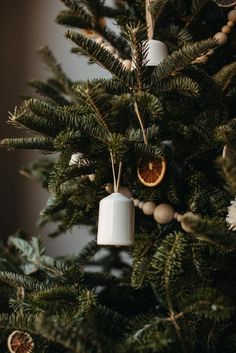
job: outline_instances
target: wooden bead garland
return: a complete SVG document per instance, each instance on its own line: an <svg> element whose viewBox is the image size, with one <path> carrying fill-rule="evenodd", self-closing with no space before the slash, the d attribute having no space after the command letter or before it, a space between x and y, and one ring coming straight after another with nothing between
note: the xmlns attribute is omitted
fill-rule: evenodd
<svg viewBox="0 0 236 353"><path fill-rule="evenodd" d="M219 46L226 44L228 40L228 33L229 35L236 22L236 6L234 9L229 12L227 17L228 21L221 29L221 31L216 33L213 37ZM215 50L214 49L210 49L206 54L200 56L193 61L193 63L199 64L203 64L207 62L209 56L213 55Z"/></svg>
<svg viewBox="0 0 236 353"><path fill-rule="evenodd" d="M133 198L133 193L128 187L120 186L119 188L119 192L128 197L134 202L134 206L142 210L145 215L149 216L153 216L156 222L163 225L171 223L173 220L177 220L177 222L181 223L181 227L187 232L190 233L191 231L190 227L186 225L182 220L183 216L187 214L190 214L195 217L199 217L198 215L194 215L191 211L188 212L183 215L176 212L172 206L168 204L161 204L157 205L155 202L151 201L143 202L136 198ZM111 194L113 192L113 188L112 184L107 184L105 187L106 191Z"/></svg>

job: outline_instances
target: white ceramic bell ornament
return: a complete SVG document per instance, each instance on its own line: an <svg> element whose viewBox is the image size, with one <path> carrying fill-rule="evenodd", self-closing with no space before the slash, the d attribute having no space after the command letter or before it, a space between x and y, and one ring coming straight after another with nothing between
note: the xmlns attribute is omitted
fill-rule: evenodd
<svg viewBox="0 0 236 353"><path fill-rule="evenodd" d="M133 201L129 198L120 193L115 192L100 201L99 210L98 232L97 239L97 245L124 246L132 246L134 243L134 206Z"/></svg>
<svg viewBox="0 0 236 353"><path fill-rule="evenodd" d="M168 55L168 50L166 45L162 42L157 40L151 39L147 41L147 55L145 61L145 65L148 66L156 66L160 64Z"/></svg>

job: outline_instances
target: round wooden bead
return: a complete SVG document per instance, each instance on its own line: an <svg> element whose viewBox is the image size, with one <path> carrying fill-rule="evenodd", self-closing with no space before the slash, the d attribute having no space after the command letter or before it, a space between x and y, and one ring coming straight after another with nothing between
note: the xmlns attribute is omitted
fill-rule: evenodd
<svg viewBox="0 0 236 353"><path fill-rule="evenodd" d="M183 216L180 214L177 216L177 221L180 222L181 222Z"/></svg>
<svg viewBox="0 0 236 353"><path fill-rule="evenodd" d="M227 23L227 27L228 26L231 28L235 27L234 26L234 22L232 21L228 21Z"/></svg>
<svg viewBox="0 0 236 353"><path fill-rule="evenodd" d="M144 203L145 202L140 201L138 205L139 208L142 209L143 209Z"/></svg>
<svg viewBox="0 0 236 353"><path fill-rule="evenodd" d="M154 218L156 221L157 222L161 224L167 224L171 222L174 218L174 211L173 207L167 204L161 204L157 206L154 211Z"/></svg>
<svg viewBox="0 0 236 353"><path fill-rule="evenodd" d="M221 32L219 32L215 34L214 38L219 45L222 45L226 43L228 39L227 35Z"/></svg>
<svg viewBox="0 0 236 353"><path fill-rule="evenodd" d="M228 14L228 20L234 22L235 24L236 20L236 10L234 9L235 10L231 10Z"/></svg>
<svg viewBox="0 0 236 353"><path fill-rule="evenodd" d="M125 59L127 60L123 60L123 65L127 70L131 70L132 64L131 60Z"/></svg>
<svg viewBox="0 0 236 353"><path fill-rule="evenodd" d="M149 202L145 202L143 206L143 211L145 215L149 215L149 216L153 215L154 211L156 207L156 204L154 202L148 201Z"/></svg>
<svg viewBox="0 0 236 353"><path fill-rule="evenodd" d="M227 25L223 26L221 30L223 32L221 33L228 34L231 32L231 28Z"/></svg>
<svg viewBox="0 0 236 353"><path fill-rule="evenodd" d="M140 200L138 199L134 199L133 202L135 207L138 207Z"/></svg>

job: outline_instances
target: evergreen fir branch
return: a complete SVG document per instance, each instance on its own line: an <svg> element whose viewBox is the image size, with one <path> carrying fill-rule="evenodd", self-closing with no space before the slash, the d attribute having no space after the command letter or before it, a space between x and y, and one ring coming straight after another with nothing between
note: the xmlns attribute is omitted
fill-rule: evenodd
<svg viewBox="0 0 236 353"><path fill-rule="evenodd" d="M55 137L58 132L60 131L61 127L57 125L57 126L51 121L42 117L37 115L30 111L23 111L20 115L10 121L10 124L12 124L16 126L20 126L21 128L25 128L37 133L52 137Z"/></svg>
<svg viewBox="0 0 236 353"><path fill-rule="evenodd" d="M166 149L164 145L163 144L159 146L151 145L147 145L143 143L134 143L134 148L135 152L139 154L147 157L160 158L164 157L165 158L166 153Z"/></svg>
<svg viewBox="0 0 236 353"><path fill-rule="evenodd" d="M141 129L132 129L127 131L127 137L128 139L131 143L136 142L141 143L143 142L143 138L142 131ZM159 127L155 125L152 125L146 129L146 135L149 142L153 141L157 142L158 137L159 139L160 130L159 132Z"/></svg>
<svg viewBox="0 0 236 353"><path fill-rule="evenodd" d="M116 34L116 33L106 26L102 28L100 28L100 34L117 50L122 58L127 59L131 59L131 50L129 45L126 39L125 38L121 36Z"/></svg>
<svg viewBox="0 0 236 353"><path fill-rule="evenodd" d="M76 32L68 31L65 36L72 41L82 50L84 55L87 55L93 60L117 77L127 85L132 85L133 75L125 69L118 59L114 57L114 55L104 48L92 40L87 38L81 34Z"/></svg>
<svg viewBox="0 0 236 353"><path fill-rule="evenodd" d="M43 288L29 294L28 299L37 306L48 311L49 309L52 314L57 312L61 309L65 310L65 306L71 306L75 305L78 306L78 297L79 293L77 288L68 285L66 286L55 286L51 288Z"/></svg>
<svg viewBox="0 0 236 353"><path fill-rule="evenodd" d="M232 80L236 75L236 62L234 62L230 64L225 66L213 76L214 80L221 86L223 90L226 90L229 86L232 81Z"/></svg>
<svg viewBox="0 0 236 353"><path fill-rule="evenodd" d="M50 257L45 255L45 249L40 239L36 237L32 237L30 242L25 240L18 237L11 236L9 239L9 243L15 247L19 252L23 261L25 259L25 263L21 266L25 274L30 274L38 271L39 270L43 270L54 276L62 275L62 269L64 269L64 263L59 261L60 260L55 260Z"/></svg>
<svg viewBox="0 0 236 353"><path fill-rule="evenodd" d="M189 77L182 75L178 75L174 77L169 77L163 80L159 80L159 81L155 83L153 82L155 86L155 92L157 89L157 92L161 94L164 93L175 91L179 94L187 95L192 96L199 96L200 94L200 85L195 81Z"/></svg>
<svg viewBox="0 0 236 353"><path fill-rule="evenodd" d="M79 4L79 2L75 0L61 0L64 4L64 5L70 9L72 13L78 17L79 17L79 19L85 23L87 23L91 26L92 25L94 25L94 18L93 14L89 11L88 7L83 4Z"/></svg>
<svg viewBox="0 0 236 353"><path fill-rule="evenodd" d="M150 265L151 261L156 249L157 242L152 239L151 240L149 236L142 235L142 239L136 241L135 247L133 253L134 262L131 280L131 285L135 288L140 288L144 287L145 279L147 280L147 274L149 273L150 269Z"/></svg>
<svg viewBox="0 0 236 353"><path fill-rule="evenodd" d="M152 15L154 22L157 22L163 13L166 7L166 6L170 5L169 2L169 0L152 0L150 6L150 11Z"/></svg>
<svg viewBox="0 0 236 353"><path fill-rule="evenodd" d="M71 91L72 83L70 79L69 79L63 71L61 67L57 62L53 54L48 47L45 47L40 50L40 55L49 68L52 72L63 88L65 93L71 94L73 92ZM69 2L71 1L69 0L68 0Z"/></svg>
<svg viewBox="0 0 236 353"><path fill-rule="evenodd" d="M30 316L35 317L41 315L45 314L44 313L43 309L42 309L34 304L36 303L31 303L27 300L21 301L23 300L10 299L10 303L9 304L10 308L14 313L19 315L19 313L24 316Z"/></svg>
<svg viewBox="0 0 236 353"><path fill-rule="evenodd" d="M187 28L183 28L182 26L174 25L170 25L170 26L166 31L165 36L169 38L169 45L171 48L171 50L173 46L173 50L176 50L176 48L183 47L183 46L188 44L193 41L193 37L192 35Z"/></svg>
<svg viewBox="0 0 236 353"><path fill-rule="evenodd" d="M83 135L79 131L75 130L66 131L68 130L64 131L61 131L54 140L54 146L57 150L61 150L62 151L67 149L68 148L74 148L75 150L79 150L82 145L82 148L84 144L86 140L85 140Z"/></svg>
<svg viewBox="0 0 236 353"><path fill-rule="evenodd" d="M104 106L104 111L106 106L105 107L106 102L110 97L106 94L102 88L98 87L92 87L88 84L83 84L85 85L75 85L74 89L76 96L77 99L88 106L88 107L94 115L94 116L97 121L108 133L110 130L109 124L107 120L107 113L101 110Z"/></svg>
<svg viewBox="0 0 236 353"><path fill-rule="evenodd" d="M215 218L211 219L198 217L187 213L183 217L183 221L192 231L192 232L199 240L207 242L210 244L230 250L235 250L236 244L236 237L234 232L228 231L226 227L226 223L221 220Z"/></svg>
<svg viewBox="0 0 236 353"><path fill-rule="evenodd" d="M101 248L97 245L96 241L93 240L87 244L82 250L78 256L74 260L79 267L84 267L88 265L88 264L95 255L100 249Z"/></svg>
<svg viewBox="0 0 236 353"><path fill-rule="evenodd" d="M199 13L205 6L209 1L210 0L194 0L192 1L191 10L192 14L196 17Z"/></svg>
<svg viewBox="0 0 236 353"><path fill-rule="evenodd" d="M136 101L141 112L141 115L146 117L147 115L151 121L156 121L158 117L159 118L163 116L164 112L163 104L159 98L152 94L147 92L142 91L137 93L134 96L135 101Z"/></svg>
<svg viewBox="0 0 236 353"><path fill-rule="evenodd" d="M35 322L36 320L34 315L28 314L24 315L12 314L1 313L0 316L0 327L5 330L7 329L9 330L16 329L20 329L31 332L32 333L36 333L35 330Z"/></svg>
<svg viewBox="0 0 236 353"><path fill-rule="evenodd" d="M91 27L94 27L92 23L89 21L88 20L86 15L84 16L79 16L73 12L71 11L64 10L60 12L56 19L56 22L61 25L83 29L91 29Z"/></svg>
<svg viewBox="0 0 236 353"><path fill-rule="evenodd" d="M171 342L169 338L173 333L170 329L170 325L168 321L164 318L151 315L146 315L140 318L135 318L132 323L132 333L128 337L127 341L128 345L131 345L130 349L134 348L138 346L140 352L144 353L148 351L157 352L161 352L169 349Z"/></svg>
<svg viewBox="0 0 236 353"><path fill-rule="evenodd" d="M132 60L135 70L134 72L136 77L138 91L142 91L143 86L145 77L146 75L145 74L147 70L147 68L145 65L145 58L147 54L147 43L145 43L146 37L146 33L147 29L146 26L139 22L140 23L131 23L126 25L123 30L124 34L130 43L131 46Z"/></svg>
<svg viewBox="0 0 236 353"><path fill-rule="evenodd" d="M35 279L28 276L23 275L9 272L2 272L1 270L0 275L0 281L8 284L11 286L16 287L14 288L22 287L25 289L32 291L39 291L48 288L50 288L50 285L48 283L40 282Z"/></svg>
<svg viewBox="0 0 236 353"><path fill-rule="evenodd" d="M99 272L91 272L87 271L89 272L84 272L81 278L81 282L87 287L89 288L100 287L104 287L108 288L109 287L114 288L114 286L118 286L123 284L120 284L120 279L110 274Z"/></svg>
<svg viewBox="0 0 236 353"><path fill-rule="evenodd" d="M218 293L218 291L214 288L199 288L191 297L191 302L187 304L183 310L183 314L188 314L195 315L207 319L217 321L223 321L229 319L232 314L234 310L232 306L228 301L228 298L223 295Z"/></svg>
<svg viewBox="0 0 236 353"><path fill-rule="evenodd" d="M8 138L1 141L1 145L8 148L9 149L33 149L46 151L51 152L55 151L55 149L53 143L53 139L49 137L45 137L41 136L41 137L21 138Z"/></svg>
<svg viewBox="0 0 236 353"><path fill-rule="evenodd" d="M66 174L65 172L68 168L71 156L71 152L66 151L63 153L61 153L55 165L54 169L50 174L48 184L48 188L50 192L55 193L59 192L60 190L61 184L63 184L66 180Z"/></svg>
<svg viewBox="0 0 236 353"><path fill-rule="evenodd" d="M235 139L236 135L235 133L236 125L236 118L234 118L230 120L230 121L223 125L218 126L215 132L215 135L218 140L224 144L228 145L232 150L233 151L235 151L236 149L236 143Z"/></svg>
<svg viewBox="0 0 236 353"><path fill-rule="evenodd" d="M166 77L186 67L192 63L195 59L201 55L205 54L207 51L216 47L216 42L212 39L208 39L202 41L187 45L180 49L175 51L170 55L160 64L156 67L153 73L154 82Z"/></svg>
<svg viewBox="0 0 236 353"><path fill-rule="evenodd" d="M118 95L125 94L130 92L129 88L125 86L121 83L121 81L116 78L111 78L113 79L101 79L99 82L105 91L106 92L109 94Z"/></svg>
<svg viewBox="0 0 236 353"><path fill-rule="evenodd" d="M62 108L58 107L55 107L55 105L52 105L47 102L46 101L35 98L31 98L33 99L28 100L26 104L26 108L31 110L36 115L44 117L46 119L54 120L55 119L59 120L60 123L60 115L64 115L60 112L63 112L63 106Z"/></svg>
<svg viewBox="0 0 236 353"><path fill-rule="evenodd" d="M111 152L113 157L114 161L115 164L119 164L124 154L127 150L127 141L125 137L123 135L115 133L111 133L109 134L108 134L106 143L109 151Z"/></svg>
<svg viewBox="0 0 236 353"><path fill-rule="evenodd" d="M103 323L104 323L105 327L110 331L114 331L117 333L119 332L120 335L125 332L125 331L129 326L129 320L124 316L100 304L96 306L95 315L95 317L98 317L103 320L99 321Z"/></svg>
<svg viewBox="0 0 236 353"><path fill-rule="evenodd" d="M187 240L182 233L175 232L174 234L170 234L163 240L161 244L158 248L153 257L151 265L154 271L151 276L153 281L155 285L159 290L159 292L164 294L167 305L170 311L174 311L173 310L172 298L176 289L175 285L183 271L183 262L184 258L187 248Z"/></svg>
<svg viewBox="0 0 236 353"><path fill-rule="evenodd" d="M60 92L53 86L49 84L51 83L46 83L39 81L35 80L31 80L33 81L30 81L29 85L35 89L36 93L37 93L41 96L46 98L51 101L55 103L57 103L61 105L65 105L69 104L68 100L60 94Z"/></svg>

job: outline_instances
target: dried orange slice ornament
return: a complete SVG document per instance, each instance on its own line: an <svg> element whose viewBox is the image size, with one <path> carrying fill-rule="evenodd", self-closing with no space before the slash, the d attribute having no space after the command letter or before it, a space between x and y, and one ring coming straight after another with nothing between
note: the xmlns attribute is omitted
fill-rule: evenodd
<svg viewBox="0 0 236 353"><path fill-rule="evenodd" d="M142 158L139 163L137 172L138 176L139 179L141 183L148 187L153 187L158 185L163 179L165 175L166 169L166 162L164 158L157 158L152 160L148 160L144 158Z"/></svg>
<svg viewBox="0 0 236 353"><path fill-rule="evenodd" d="M20 331L16 330L18 331L14 331L9 335L7 343L9 351L12 353L30 353L32 352L34 347L34 343L32 338L30 334L26 332Z"/></svg>

